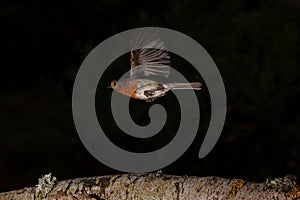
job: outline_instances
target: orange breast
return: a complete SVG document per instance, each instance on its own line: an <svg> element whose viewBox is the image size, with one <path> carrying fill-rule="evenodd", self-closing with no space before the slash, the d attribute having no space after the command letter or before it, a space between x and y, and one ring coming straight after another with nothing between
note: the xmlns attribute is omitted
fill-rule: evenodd
<svg viewBox="0 0 300 200"><path fill-rule="evenodd" d="M137 95L136 94L137 85L136 82L132 81L130 83L129 81L127 87L121 88L114 88L116 91L124 95L134 98L138 99Z"/></svg>
<svg viewBox="0 0 300 200"><path fill-rule="evenodd" d="M132 93L131 98L139 99L139 97L138 97L136 92L134 90L134 93Z"/></svg>

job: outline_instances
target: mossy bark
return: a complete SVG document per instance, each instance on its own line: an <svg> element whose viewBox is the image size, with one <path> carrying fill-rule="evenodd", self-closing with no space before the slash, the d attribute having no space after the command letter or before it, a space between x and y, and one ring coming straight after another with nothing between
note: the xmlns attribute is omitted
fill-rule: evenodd
<svg viewBox="0 0 300 200"><path fill-rule="evenodd" d="M42 196L42 191L38 190L38 186L26 188L19 190L2 193L0 193L0 199L20 199L25 200L42 199L51 200L58 199L62 200L73 199L85 200L86 199L104 200L115 199L153 200L164 199L168 200L191 199L203 200L210 199L251 199L259 200L276 199L285 200L300 199L300 194L299 187L294 180L288 177L271 180L261 183L248 182L240 179L227 179L216 177L175 176L171 175L167 175L160 173L153 173L151 174L128 174L105 176L85 178L80 178L62 181L55 183L52 189L44 196Z"/></svg>

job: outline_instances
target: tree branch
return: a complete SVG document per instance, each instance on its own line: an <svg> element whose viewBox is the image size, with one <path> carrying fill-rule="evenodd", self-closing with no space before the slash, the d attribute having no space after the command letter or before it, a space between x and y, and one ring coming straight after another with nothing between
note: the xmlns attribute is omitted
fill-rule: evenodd
<svg viewBox="0 0 300 200"><path fill-rule="evenodd" d="M300 199L300 189L296 182L296 176L286 176L283 178L269 179L265 182L261 183L248 182L240 179L227 179L216 177L175 176L162 174L161 172L147 174L126 174L74 179L57 182L55 178L51 177L51 174L39 179L39 184L36 186L8 192L0 193L0 199L22 199L26 200L41 199L52 200L56 199L63 200L74 199L83 200L92 199L96 200L123 199L147 199L151 200L162 199L170 200L191 199L220 199L224 200L231 199L249 199L254 200L265 199L276 199L285 200Z"/></svg>

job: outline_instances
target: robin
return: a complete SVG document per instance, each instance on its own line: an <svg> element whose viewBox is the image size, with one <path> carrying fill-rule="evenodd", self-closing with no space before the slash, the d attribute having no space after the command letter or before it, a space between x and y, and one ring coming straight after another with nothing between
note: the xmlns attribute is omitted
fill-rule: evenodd
<svg viewBox="0 0 300 200"><path fill-rule="evenodd" d="M149 77L163 76L163 77L167 78L170 72L170 57L169 52L161 48L163 44L159 41L151 41L152 45L146 45L145 48L135 50L131 50L131 57L130 61L131 65L130 76L128 79L122 79L117 81L113 80L108 88L111 88L120 93L129 97L141 100L145 100L147 102L151 102L160 97L164 96L168 91L173 90L186 90L184 89L200 90L202 85L200 82L186 83L161 83L150 79ZM159 48L153 48L156 44Z"/></svg>

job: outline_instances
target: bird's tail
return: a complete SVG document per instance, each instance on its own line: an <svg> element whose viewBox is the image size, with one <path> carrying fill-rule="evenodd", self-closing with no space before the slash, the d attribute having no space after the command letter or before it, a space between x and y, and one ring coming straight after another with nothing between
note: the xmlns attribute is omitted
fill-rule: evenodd
<svg viewBox="0 0 300 200"><path fill-rule="evenodd" d="M201 89L202 84L199 82L194 82L190 83L168 83L167 86L170 87L171 90L189 89L197 90L201 90L202 88Z"/></svg>

